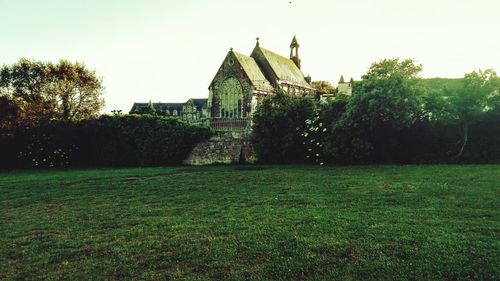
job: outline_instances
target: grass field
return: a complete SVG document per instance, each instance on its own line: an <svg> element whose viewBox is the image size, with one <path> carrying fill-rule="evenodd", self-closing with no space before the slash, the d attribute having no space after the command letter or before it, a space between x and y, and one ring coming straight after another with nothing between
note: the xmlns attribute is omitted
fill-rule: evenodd
<svg viewBox="0 0 500 281"><path fill-rule="evenodd" d="M76 279L265 280L500 280L500 165L460 166L433 166L380 166L336 167L280 166L230 166L129 169L0 172L0 280L21 279Z"/></svg>

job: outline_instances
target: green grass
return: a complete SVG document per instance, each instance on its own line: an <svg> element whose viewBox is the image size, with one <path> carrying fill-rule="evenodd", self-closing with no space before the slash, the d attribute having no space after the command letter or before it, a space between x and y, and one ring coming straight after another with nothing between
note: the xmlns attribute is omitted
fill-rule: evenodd
<svg viewBox="0 0 500 281"><path fill-rule="evenodd" d="M267 280L500 280L500 165L456 166L429 166L310 167L306 166L235 166L47 171L20 171L0 173L0 279L96 279Z"/></svg>

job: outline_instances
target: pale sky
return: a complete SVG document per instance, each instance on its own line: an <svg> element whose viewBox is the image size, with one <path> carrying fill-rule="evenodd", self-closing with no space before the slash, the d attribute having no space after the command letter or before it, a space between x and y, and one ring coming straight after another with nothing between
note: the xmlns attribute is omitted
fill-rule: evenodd
<svg viewBox="0 0 500 281"><path fill-rule="evenodd" d="M60 59L83 62L103 78L105 87L106 113L116 108L128 112L134 102L183 102L192 97L207 97L209 84L230 48L249 56L255 45L255 38L260 37L261 46L288 57L290 41L295 34L300 44L299 53L304 74L311 75L313 80L326 80L336 83L342 73L347 78L359 79L372 63L384 58L413 58L423 65L422 77L462 77L464 73L479 69L492 68L500 72L500 0L290 0L241 0L52 0L0 0L0 64L12 64L22 57L56 62Z"/></svg>

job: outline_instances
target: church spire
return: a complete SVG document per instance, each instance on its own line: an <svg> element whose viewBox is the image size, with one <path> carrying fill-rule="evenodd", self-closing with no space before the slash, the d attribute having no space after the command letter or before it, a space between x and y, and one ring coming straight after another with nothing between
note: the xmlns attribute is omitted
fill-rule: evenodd
<svg viewBox="0 0 500 281"><path fill-rule="evenodd" d="M299 45L295 35L294 36L290 45L290 58L297 66L300 70L300 61L298 51ZM295 53L294 51L295 49Z"/></svg>
<svg viewBox="0 0 500 281"><path fill-rule="evenodd" d="M345 81L343 75L341 75L341 77L339 81L339 85L341 83L345 83Z"/></svg>

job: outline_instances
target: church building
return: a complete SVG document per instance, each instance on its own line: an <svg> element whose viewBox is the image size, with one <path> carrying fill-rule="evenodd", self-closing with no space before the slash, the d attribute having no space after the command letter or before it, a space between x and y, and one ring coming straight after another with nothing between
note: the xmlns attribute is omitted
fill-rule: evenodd
<svg viewBox="0 0 500 281"><path fill-rule="evenodd" d="M289 58L284 57L260 46L258 37L256 45L252 52L249 56L236 52L231 48L215 76L209 86L209 95L207 104L209 113L211 118L245 118L250 116L254 111L257 105L261 99L276 92L279 88L293 96L315 95L315 89L310 85L311 77L305 77L301 70L301 61L299 57L299 44L295 36L290 45L290 54Z"/></svg>
<svg viewBox="0 0 500 281"><path fill-rule="evenodd" d="M311 77L305 77L301 70L301 61L299 57L299 44L295 36L290 45L290 54L288 58L275 53L260 46L258 37L255 48L249 56L236 52L231 47L216 74L209 86L209 94L208 99L190 99L184 103L135 103L130 111L131 114L155 113L161 115L177 117L192 123L205 124L215 128L236 130L248 128L250 124L249 118L263 98L281 90L293 96L315 96L316 91L311 85Z"/></svg>

